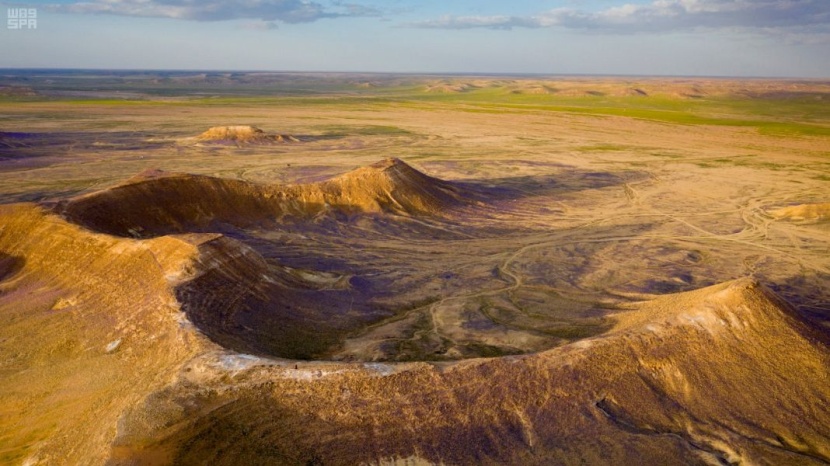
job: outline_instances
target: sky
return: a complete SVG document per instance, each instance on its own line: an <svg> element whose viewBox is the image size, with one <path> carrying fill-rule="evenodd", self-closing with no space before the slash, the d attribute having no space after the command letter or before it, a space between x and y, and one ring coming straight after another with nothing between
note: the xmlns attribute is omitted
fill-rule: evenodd
<svg viewBox="0 0 830 466"><path fill-rule="evenodd" d="M783 77L830 78L830 0L372 0L46 0L2 4L3 23L0 27L0 68L69 68L391 72L410 73L503 73ZM10 29L6 18L19 8L36 9L37 28Z"/></svg>

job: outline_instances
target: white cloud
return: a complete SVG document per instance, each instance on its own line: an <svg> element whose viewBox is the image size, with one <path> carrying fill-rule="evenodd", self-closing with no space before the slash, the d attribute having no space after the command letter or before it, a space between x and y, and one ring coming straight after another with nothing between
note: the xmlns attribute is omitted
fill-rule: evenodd
<svg viewBox="0 0 830 466"><path fill-rule="evenodd" d="M377 10L354 3L334 2L330 8L316 2L307 0L234 0L228 1L214 0L93 0L63 4L53 4L48 7L54 11L83 14L107 14L128 16L151 17L204 21L216 21L240 19L256 19L268 24L277 21L288 23L300 23L311 22L325 18L364 16L375 16L379 14Z"/></svg>
<svg viewBox="0 0 830 466"><path fill-rule="evenodd" d="M501 29L511 29L514 27L541 27L538 17L530 17L526 18L514 16L454 16L446 15L437 19L411 23L408 25L423 28L446 29L467 29L478 28Z"/></svg>
<svg viewBox="0 0 830 466"><path fill-rule="evenodd" d="M529 16L445 16L435 19L407 24L412 27L443 29L489 28L494 29L558 27L571 29L598 30L613 32L649 32L698 28L751 28L755 29L830 25L830 0L655 0L648 4L628 4L595 12L587 12L570 8L560 8Z"/></svg>
<svg viewBox="0 0 830 466"><path fill-rule="evenodd" d="M245 22L240 25L241 30L242 29L260 31L266 31L275 30L279 28L278 24L272 21L251 21L249 22Z"/></svg>

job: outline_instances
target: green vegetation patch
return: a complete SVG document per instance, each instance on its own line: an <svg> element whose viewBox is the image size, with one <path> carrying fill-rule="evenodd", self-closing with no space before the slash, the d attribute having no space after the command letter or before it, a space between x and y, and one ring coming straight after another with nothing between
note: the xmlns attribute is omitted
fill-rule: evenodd
<svg viewBox="0 0 830 466"><path fill-rule="evenodd" d="M756 128L761 134L786 137L793 136L830 136L830 110L824 102L813 99L754 99L734 97L730 98L688 99L684 98L629 96L609 96L598 93L581 96L562 96L554 94L517 94L501 88L483 88L457 93L423 93L406 96L410 103L420 102L449 103L457 105L459 110L477 113L554 112L586 115L626 117L674 124L722 126Z"/></svg>
<svg viewBox="0 0 830 466"><path fill-rule="evenodd" d="M396 126L380 125L323 125L321 126L316 126L315 129L322 131L324 135L329 136L406 136L416 134L408 130Z"/></svg>
<svg viewBox="0 0 830 466"><path fill-rule="evenodd" d="M636 147L616 144L592 144L594 145L589 145L577 147L575 150L581 152L611 152L624 151L636 149Z"/></svg>

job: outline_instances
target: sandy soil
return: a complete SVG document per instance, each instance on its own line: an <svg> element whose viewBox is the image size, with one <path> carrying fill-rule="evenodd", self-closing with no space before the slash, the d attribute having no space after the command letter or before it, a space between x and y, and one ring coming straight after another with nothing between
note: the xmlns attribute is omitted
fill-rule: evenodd
<svg viewBox="0 0 830 466"><path fill-rule="evenodd" d="M684 463L689 464L825 464L830 461L830 353L829 138L818 134L782 134L744 125L685 123L527 107L484 108L479 101L341 98L328 101L287 100L282 106L244 100L214 103L186 98L111 103L40 100L0 104L0 318L0 460L14 464L355 464L359 463L534 464ZM739 96L743 105L821 97L827 83L605 81L499 83L515 96L671 98L679 102ZM268 134L293 135L291 144L193 144L194 138L215 125L255 125ZM418 82L425 95L480 92L497 81L451 79ZM808 124L827 125L815 113Z"/></svg>

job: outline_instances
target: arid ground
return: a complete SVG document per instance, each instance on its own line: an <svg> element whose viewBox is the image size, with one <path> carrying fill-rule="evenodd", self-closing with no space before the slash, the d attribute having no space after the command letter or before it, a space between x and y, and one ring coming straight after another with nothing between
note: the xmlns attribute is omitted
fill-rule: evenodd
<svg viewBox="0 0 830 466"><path fill-rule="evenodd" d="M566 77L504 77L233 73L96 73L56 72L0 72L0 462L11 464L830 464L830 81Z"/></svg>

